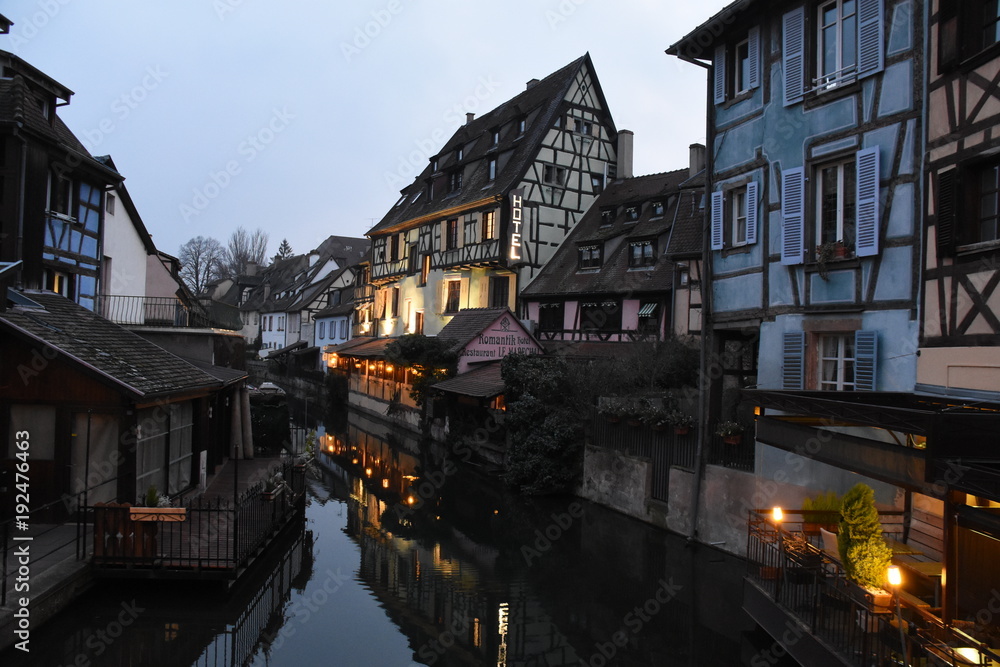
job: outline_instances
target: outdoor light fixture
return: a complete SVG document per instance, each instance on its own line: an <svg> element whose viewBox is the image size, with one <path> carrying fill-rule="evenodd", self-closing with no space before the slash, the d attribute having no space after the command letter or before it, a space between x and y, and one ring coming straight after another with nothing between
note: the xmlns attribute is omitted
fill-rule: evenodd
<svg viewBox="0 0 1000 667"><path fill-rule="evenodd" d="M372 469L370 468L366 468L365 470L366 476L371 477L372 473Z"/></svg>
<svg viewBox="0 0 1000 667"><path fill-rule="evenodd" d="M910 665L907 656L907 650L900 605L900 586L902 582L900 567L893 565L888 568L887 575L887 579L889 584L892 588L895 598L897 622L900 640L900 649L903 659L905 665Z"/></svg>
<svg viewBox="0 0 1000 667"><path fill-rule="evenodd" d="M388 489L389 487L389 478L388 480L387 478L382 480L382 485L384 489Z"/></svg>
<svg viewBox="0 0 1000 667"><path fill-rule="evenodd" d="M773 509L772 515L775 522L780 524L783 520L783 510L779 507L775 506Z"/></svg>
<svg viewBox="0 0 1000 667"><path fill-rule="evenodd" d="M415 504L416 500L416 498L412 495L407 497L407 502L410 506L411 505Z"/></svg>
<svg viewBox="0 0 1000 667"><path fill-rule="evenodd" d="M901 583L901 574L899 566L890 566L888 569L888 574L887 576L889 584L894 587L898 587Z"/></svg>

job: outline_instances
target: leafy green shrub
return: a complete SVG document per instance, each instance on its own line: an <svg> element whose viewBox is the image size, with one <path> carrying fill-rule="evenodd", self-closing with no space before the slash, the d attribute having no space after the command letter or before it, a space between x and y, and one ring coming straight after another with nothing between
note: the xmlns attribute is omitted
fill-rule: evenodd
<svg viewBox="0 0 1000 667"><path fill-rule="evenodd" d="M862 483L857 483L843 498L841 506L841 520L839 525L838 544L840 555L847 577L862 586L873 588L883 588L888 566L891 560L892 552L885 542L874 501L874 492L872 488Z"/></svg>

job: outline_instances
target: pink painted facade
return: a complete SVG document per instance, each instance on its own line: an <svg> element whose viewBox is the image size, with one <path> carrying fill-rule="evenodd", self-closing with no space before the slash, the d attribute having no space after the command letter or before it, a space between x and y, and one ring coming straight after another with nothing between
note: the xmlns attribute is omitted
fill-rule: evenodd
<svg viewBox="0 0 1000 667"><path fill-rule="evenodd" d="M542 353L542 348L535 338L507 311L478 334L459 352L458 374L465 373L481 363L497 361L511 353L534 354Z"/></svg>

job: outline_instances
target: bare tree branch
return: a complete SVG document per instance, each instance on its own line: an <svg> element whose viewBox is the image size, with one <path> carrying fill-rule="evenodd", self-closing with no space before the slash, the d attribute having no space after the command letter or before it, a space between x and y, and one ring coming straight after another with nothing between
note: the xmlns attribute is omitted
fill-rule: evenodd
<svg viewBox="0 0 1000 667"><path fill-rule="evenodd" d="M200 294L210 282L220 277L224 250L219 241L210 237L196 236L181 246L179 256L181 265L180 276L191 291L195 294Z"/></svg>

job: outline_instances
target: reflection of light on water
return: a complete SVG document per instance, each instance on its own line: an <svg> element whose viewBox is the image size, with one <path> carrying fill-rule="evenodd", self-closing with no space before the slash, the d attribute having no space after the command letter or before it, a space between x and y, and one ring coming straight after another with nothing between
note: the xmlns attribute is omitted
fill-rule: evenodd
<svg viewBox="0 0 1000 667"><path fill-rule="evenodd" d="M474 646L478 648L482 648L482 633L481 622L479 618L473 618L473 634L472 638Z"/></svg>
<svg viewBox="0 0 1000 667"><path fill-rule="evenodd" d="M502 603L499 605L498 618L498 631L500 640L498 648L497 667L506 667L507 661L507 644L508 622L508 603Z"/></svg>

